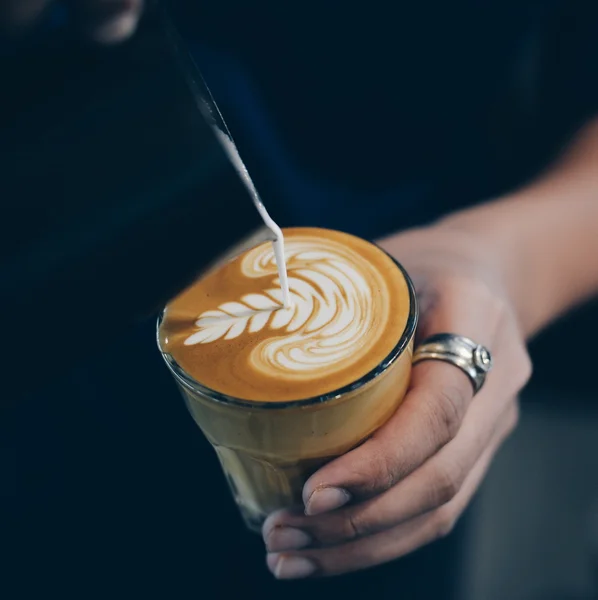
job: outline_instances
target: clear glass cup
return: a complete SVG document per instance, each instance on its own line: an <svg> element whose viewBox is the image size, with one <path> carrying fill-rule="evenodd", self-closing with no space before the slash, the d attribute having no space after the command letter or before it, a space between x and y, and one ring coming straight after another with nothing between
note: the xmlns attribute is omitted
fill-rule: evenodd
<svg viewBox="0 0 598 600"><path fill-rule="evenodd" d="M266 517L275 510L301 504L303 484L319 467L359 445L392 416L404 398L410 379L414 335L418 316L417 303L412 283L404 269L395 261L398 277L402 277L408 286L410 307L405 328L393 349L376 368L349 385L317 397L280 402L247 401L224 395L206 387L186 373L160 345L160 326L164 313L158 318L158 344L163 357L181 392L192 417L214 447L237 504L248 529L259 532Z"/></svg>

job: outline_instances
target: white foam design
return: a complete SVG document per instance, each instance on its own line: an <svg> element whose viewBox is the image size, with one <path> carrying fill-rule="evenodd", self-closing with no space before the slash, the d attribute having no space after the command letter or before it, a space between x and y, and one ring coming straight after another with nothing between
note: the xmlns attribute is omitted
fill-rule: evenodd
<svg viewBox="0 0 598 600"><path fill-rule="evenodd" d="M314 238L306 240L293 238L287 241L285 255L289 275L288 282L292 304L290 308L282 308L283 298L279 278L274 279L274 286L260 294L247 294L238 300L223 303L217 309L204 312L195 323L199 329L185 340L185 345L205 344L220 340L233 340L244 334L257 334L267 328L271 335L257 345L251 353L250 361L259 370L300 374L329 367L345 361L355 354L356 346L372 336L374 315L371 305L374 286L378 289L385 284L366 260L345 246L327 239L318 240ZM263 245L248 252L240 263L242 272L248 279L277 274L276 263L272 246Z"/></svg>

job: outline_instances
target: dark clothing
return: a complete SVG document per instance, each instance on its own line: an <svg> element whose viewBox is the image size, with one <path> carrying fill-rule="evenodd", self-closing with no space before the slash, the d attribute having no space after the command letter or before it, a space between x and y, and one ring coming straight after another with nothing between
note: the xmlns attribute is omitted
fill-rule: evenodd
<svg viewBox="0 0 598 600"><path fill-rule="evenodd" d="M320 224L372 237L419 223L512 188L544 165L573 128L596 110L598 103L598 9L595 2L575 0L460 0L456 2L381 2L355 3L323 2L280 3L231 1L187 4L179 22L193 43L197 59L269 204L276 203L278 218L289 224Z"/></svg>

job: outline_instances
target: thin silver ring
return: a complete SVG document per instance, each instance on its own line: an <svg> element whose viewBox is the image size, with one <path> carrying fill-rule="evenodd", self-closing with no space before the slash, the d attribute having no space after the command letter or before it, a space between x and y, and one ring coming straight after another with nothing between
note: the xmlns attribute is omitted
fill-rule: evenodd
<svg viewBox="0 0 598 600"><path fill-rule="evenodd" d="M427 337L416 349L413 356L413 364L428 360L438 360L452 364L460 369L467 375L471 382L474 390L474 394L478 393L484 384L487 376L493 365L493 359L489 350L484 346L476 343L472 340L463 336L449 333L442 333Z"/></svg>

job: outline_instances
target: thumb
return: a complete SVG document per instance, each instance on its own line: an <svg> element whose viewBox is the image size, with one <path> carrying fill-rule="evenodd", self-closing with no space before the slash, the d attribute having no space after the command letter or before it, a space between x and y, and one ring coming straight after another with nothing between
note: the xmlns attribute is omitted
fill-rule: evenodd
<svg viewBox="0 0 598 600"><path fill-rule="evenodd" d="M354 499L359 500L374 496L387 490L421 465L456 435L473 396L473 387L468 377L456 366L436 361L419 363L413 369L412 386L400 407L387 423L362 445L324 466L305 483L303 494L307 515L314 515L336 509Z"/></svg>

